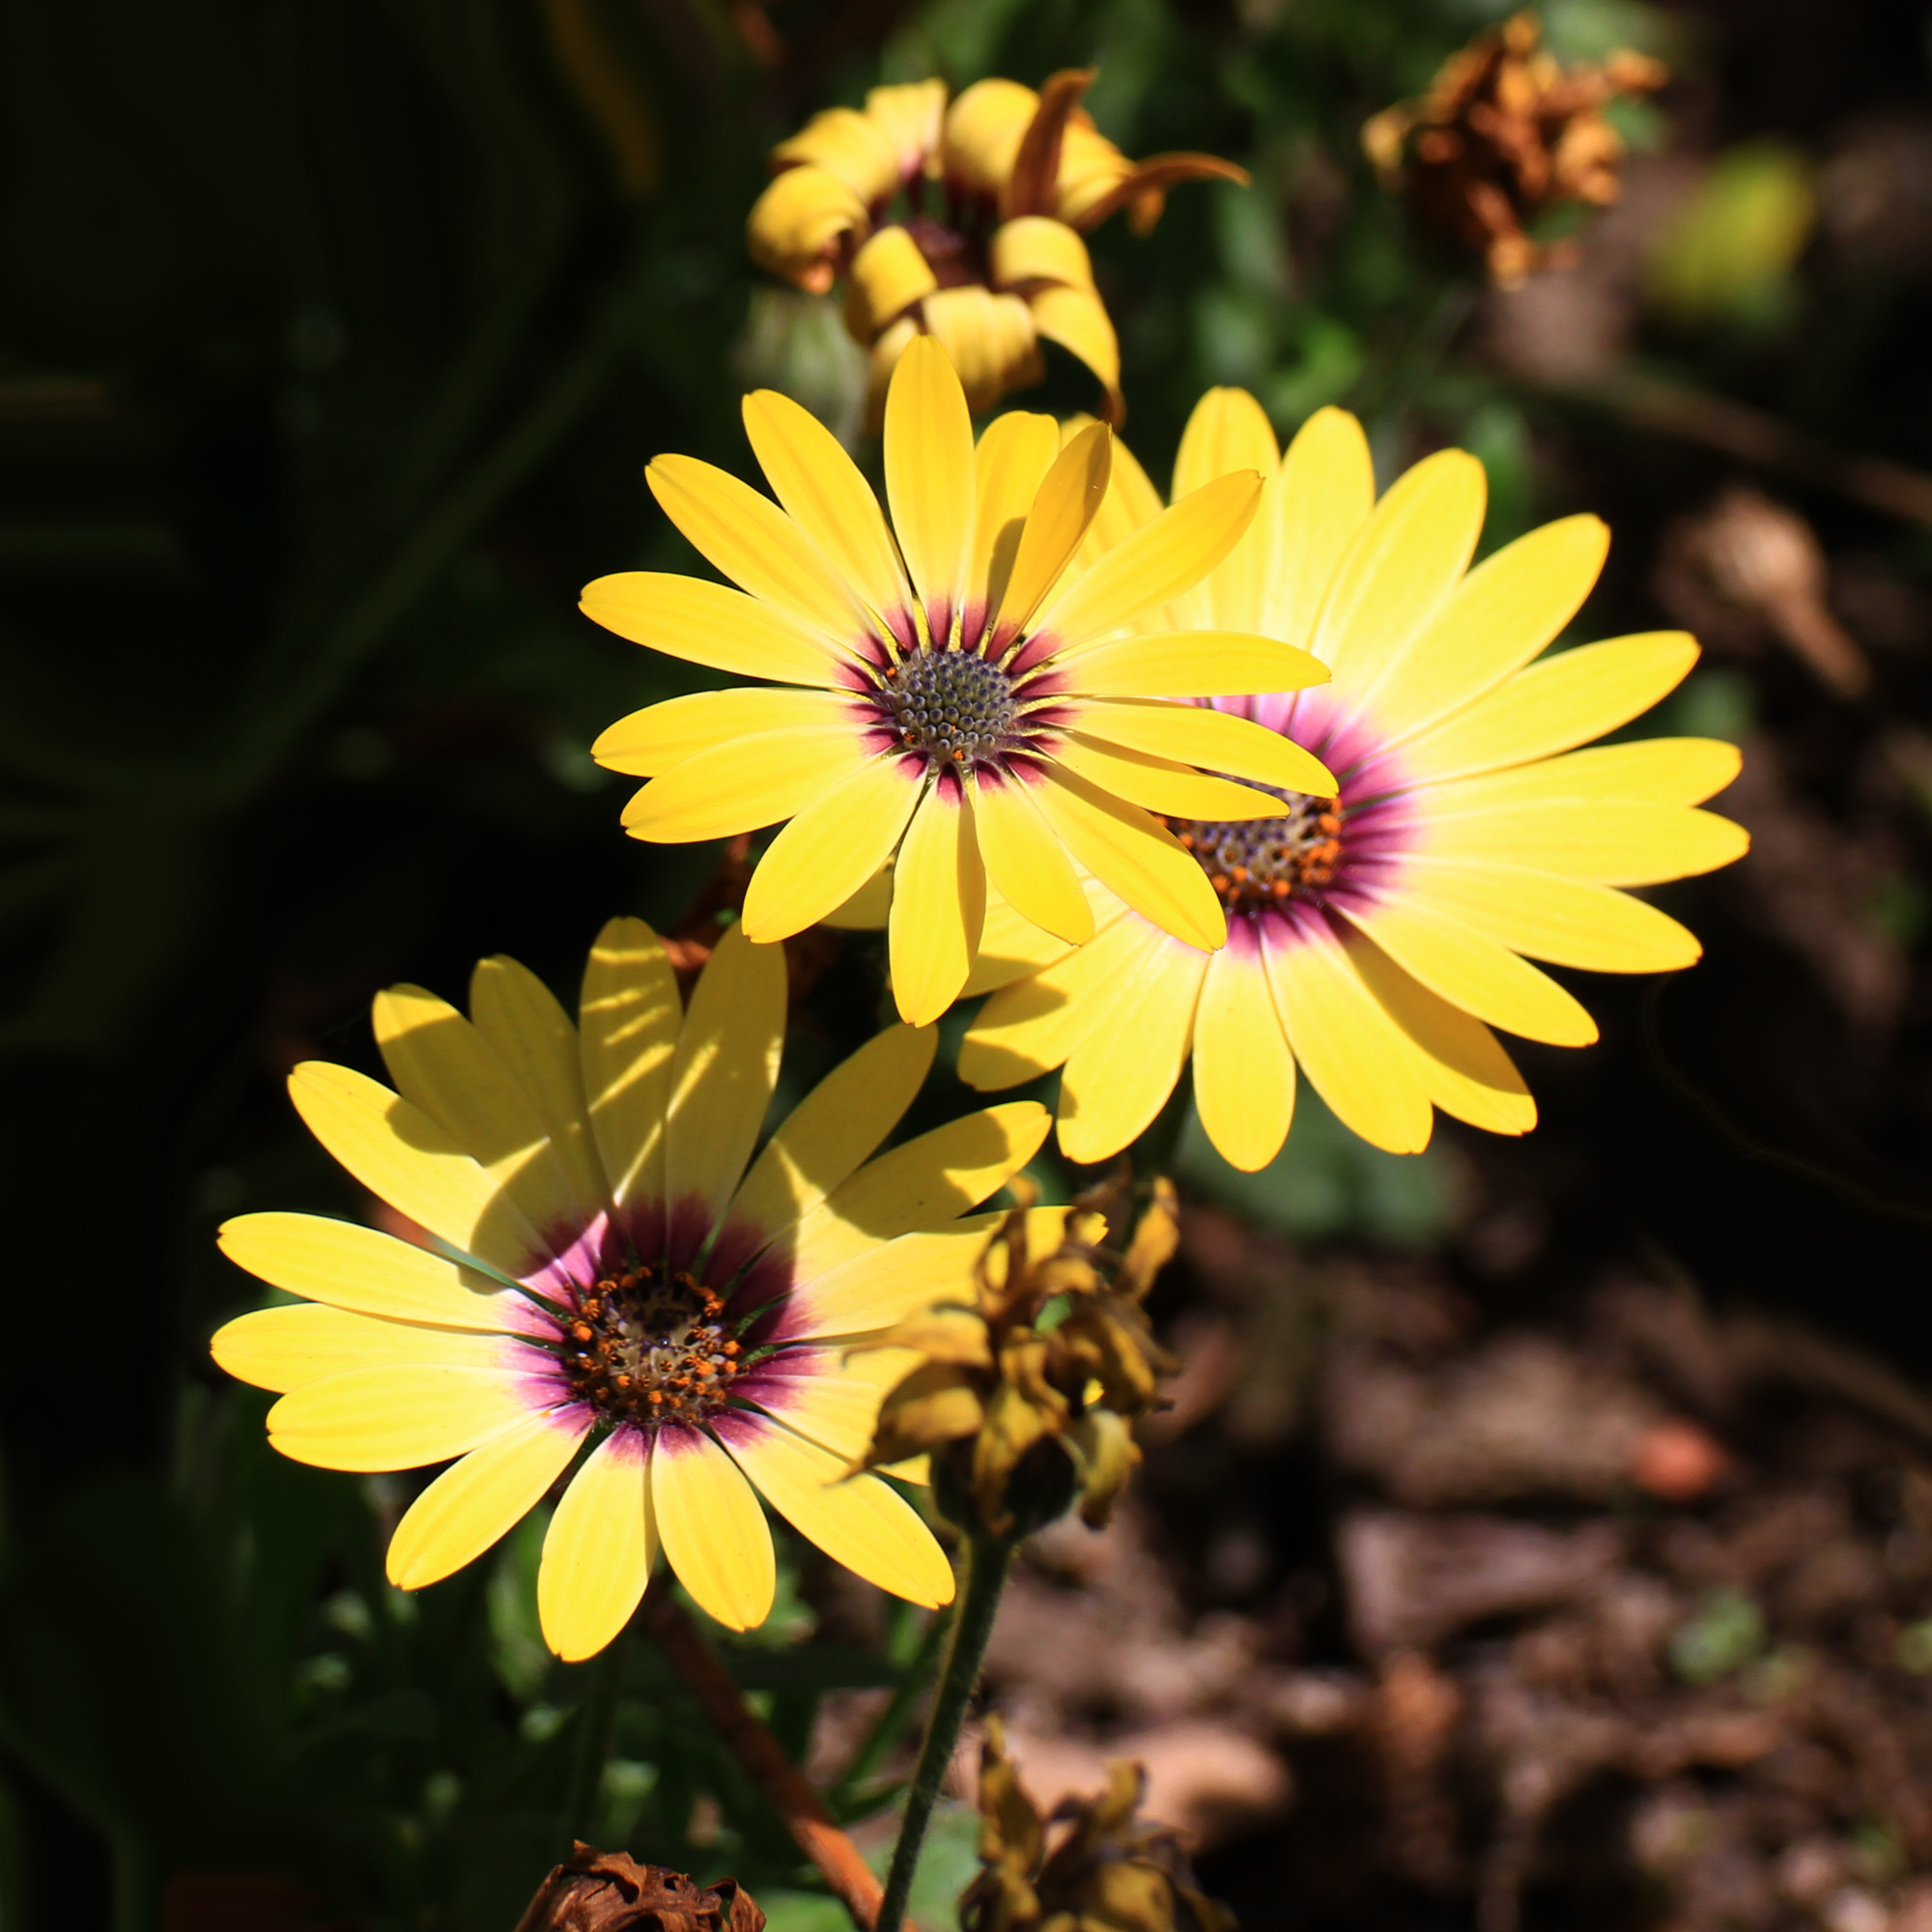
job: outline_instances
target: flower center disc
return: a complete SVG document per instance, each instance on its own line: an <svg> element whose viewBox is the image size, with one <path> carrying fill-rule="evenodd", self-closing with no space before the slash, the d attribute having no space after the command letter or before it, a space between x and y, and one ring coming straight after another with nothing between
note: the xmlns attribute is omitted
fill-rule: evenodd
<svg viewBox="0 0 1932 1932"><path fill-rule="evenodd" d="M1273 791L1291 809L1281 817L1244 821L1216 822L1170 820L1175 836L1201 865L1228 911L1253 911L1318 893L1333 881L1343 854L1342 831L1344 815L1339 800L1284 792L1244 779L1253 789Z"/></svg>
<svg viewBox="0 0 1932 1932"><path fill-rule="evenodd" d="M565 1370L573 1395L591 1404L609 1419L642 1424L669 1421L698 1422L724 1406L740 1365L740 1344L729 1336L722 1298L684 1272L667 1278L660 1269L640 1267L598 1280L580 1299L576 1315L566 1321Z"/></svg>
<svg viewBox="0 0 1932 1932"><path fill-rule="evenodd" d="M989 761L1011 746L1018 733L1020 710L1006 671L973 652L961 650L919 650L886 671L880 697L901 744L936 762L969 765Z"/></svg>

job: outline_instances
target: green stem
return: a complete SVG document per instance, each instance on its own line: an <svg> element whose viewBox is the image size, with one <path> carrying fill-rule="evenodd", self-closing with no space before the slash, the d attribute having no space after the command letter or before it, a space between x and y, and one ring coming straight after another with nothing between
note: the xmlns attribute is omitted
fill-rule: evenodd
<svg viewBox="0 0 1932 1932"><path fill-rule="evenodd" d="M571 1842L582 1838L594 1828L603 1783L604 1769L610 1757L624 1679L630 1634L628 1625L597 1659L585 1699L580 1711L578 1749L565 1807L565 1833Z"/></svg>
<svg viewBox="0 0 1932 1932"><path fill-rule="evenodd" d="M844 1818L859 1793L895 1747L929 1679L931 1667L952 1619L943 1612L935 1614L885 1708L828 1796L835 1811Z"/></svg>
<svg viewBox="0 0 1932 1932"><path fill-rule="evenodd" d="M970 1532L965 1547L963 1586L928 1725L911 1786L882 1901L872 1932L900 1932L923 1843L946 1771L951 1763L979 1675L1016 1543L1014 1539L995 1537L977 1529Z"/></svg>

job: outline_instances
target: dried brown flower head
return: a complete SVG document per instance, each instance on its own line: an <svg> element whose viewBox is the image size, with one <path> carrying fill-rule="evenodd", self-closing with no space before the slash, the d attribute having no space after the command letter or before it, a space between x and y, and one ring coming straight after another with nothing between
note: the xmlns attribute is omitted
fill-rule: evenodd
<svg viewBox="0 0 1932 1932"><path fill-rule="evenodd" d="M515 1932L764 1932L765 1915L732 1878L704 1889L686 1875L663 1867L640 1864L625 1853L605 1853L579 1841L569 1861L553 1868L526 1909Z"/></svg>
<svg viewBox="0 0 1932 1932"><path fill-rule="evenodd" d="M1541 24L1526 11L1478 37L1442 66L1427 97L1386 108L1364 125L1362 142L1385 187L1406 197L1425 225L1483 256L1492 279L1501 287L1516 286L1537 266L1574 259L1574 244L1545 245L1527 232L1542 214L1562 205L1608 206L1618 198L1623 141L1602 111L1614 97L1652 92L1667 79L1667 70L1656 59L1629 50L1565 70L1540 45Z"/></svg>
<svg viewBox="0 0 1932 1932"><path fill-rule="evenodd" d="M864 1468L931 1453L938 1495L965 1497L987 1532L1005 1537L1059 1515L1077 1487L1084 1520L1102 1525L1140 1454L1130 1433L1134 1422L1162 1406L1156 1382L1179 1365L1153 1339L1140 1302L1177 1245L1177 1203L1171 1183L1159 1179L1123 1251L1108 1246L1110 1228L1124 1225L1131 1190L1124 1170L1082 1198L1066 1215L1060 1243L1044 1254L1030 1250L1028 1207L1008 1214L975 1265L975 1300L942 1300L864 1345L916 1350L923 1358L885 1398Z"/></svg>
<svg viewBox="0 0 1932 1932"><path fill-rule="evenodd" d="M1006 1751L1001 1721L988 1719L979 1782L980 1872L959 1900L962 1932L1029 1932L1050 1925L1054 1932L1233 1932L1233 1917L1200 1891L1176 1833L1137 1820L1146 1776L1139 1764L1113 1762L1107 1791L1090 1800L1066 1799L1043 1820Z"/></svg>

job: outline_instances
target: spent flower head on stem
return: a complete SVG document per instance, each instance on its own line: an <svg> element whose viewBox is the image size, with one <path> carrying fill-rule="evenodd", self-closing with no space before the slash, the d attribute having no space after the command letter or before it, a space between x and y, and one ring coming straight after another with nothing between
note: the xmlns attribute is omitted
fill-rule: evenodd
<svg viewBox="0 0 1932 1932"><path fill-rule="evenodd" d="M1134 1423L1163 1406L1157 1383L1179 1364L1154 1339L1141 1302L1177 1244L1177 1202L1171 1183L1159 1178L1124 1247L1109 1245L1110 1231L1124 1226L1131 1197L1124 1162L1115 1176L1075 1203L1057 1245L1038 1250L1028 1199L1009 1213L975 1264L973 1302L944 1298L856 1348L912 1350L923 1359L886 1394L862 1471L928 1453L941 1504L967 1511L990 1536L1013 1537L1062 1514L1077 1492L1084 1520L1102 1526L1140 1454L1131 1433Z"/></svg>

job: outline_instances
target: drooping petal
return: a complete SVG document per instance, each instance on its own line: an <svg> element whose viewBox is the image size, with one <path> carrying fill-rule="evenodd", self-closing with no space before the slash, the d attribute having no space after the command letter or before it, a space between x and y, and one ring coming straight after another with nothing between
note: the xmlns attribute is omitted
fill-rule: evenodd
<svg viewBox="0 0 1932 1932"><path fill-rule="evenodd" d="M1152 1122L1174 1090L1187 1062L1197 998L1211 954L1171 942L1153 951L1111 1009L1105 1023L1090 1031L1069 1054L1063 1076L1058 1110L1058 1140L1064 1154L1079 1163L1098 1162L1120 1151Z"/></svg>
<svg viewBox="0 0 1932 1932"><path fill-rule="evenodd" d="M1643 886L1695 875L1733 862L1749 847L1748 833L1733 822L1708 811L1627 802L1610 810L1599 802L1558 799L1542 802L1533 811L1506 809L1428 817L1423 828L1423 849L1431 855L1466 860L1493 860L1611 886Z"/></svg>
<svg viewBox="0 0 1932 1932"><path fill-rule="evenodd" d="M1065 730L1054 735L1053 755L1059 767L1077 774L1100 790L1158 814L1196 820L1248 820L1280 816L1282 802L1272 795L1193 770L1191 766L1123 747L1113 746L1077 730Z"/></svg>
<svg viewBox="0 0 1932 1932"><path fill-rule="evenodd" d="M1402 753L1405 768L1417 777L1442 780L1517 765L1583 744L1641 715L1680 683L1699 656L1696 641L1685 632L1665 632L1632 636L1577 647L1529 667L1486 696L1410 740Z"/></svg>
<svg viewBox="0 0 1932 1932"><path fill-rule="evenodd" d="M1204 706L1152 699L1081 700L1067 707L1069 718L1084 734L1147 753L1198 766L1207 771L1253 781L1318 797L1333 796L1338 789L1334 777L1320 760L1292 740L1250 720Z"/></svg>
<svg viewBox="0 0 1932 1932"><path fill-rule="evenodd" d="M1034 800L1076 861L1124 902L1168 932L1207 951L1225 942L1226 923L1220 903L1197 862L1164 827L1137 807L1110 796L1064 766L1055 765L1034 791Z"/></svg>
<svg viewBox="0 0 1932 1932"><path fill-rule="evenodd" d="M1027 303L1037 335L1065 349L1096 376L1105 392L1107 413L1117 421L1122 416L1120 354L1114 324L1100 297L1092 288L1049 285L1034 291Z"/></svg>
<svg viewBox="0 0 1932 1932"><path fill-rule="evenodd" d="M669 1085L665 1198L674 1212L685 1202L698 1205L705 1227L715 1224L736 1189L763 1123L777 1081L786 1014L786 980L782 949L752 944L740 923L724 931L697 981L677 1042Z"/></svg>
<svg viewBox="0 0 1932 1932"><path fill-rule="evenodd" d="M997 642L1024 628L1041 601L1060 581L1104 500L1111 469L1112 438L1104 425L1095 424L1069 442L1051 465L1030 506L993 628Z"/></svg>
<svg viewBox="0 0 1932 1932"><path fill-rule="evenodd" d="M1161 697L1223 696L1290 691L1326 681L1326 668L1312 654L1271 639L1218 632L1184 632L1127 637L1092 644L1069 658L1050 660L1049 673L1085 697Z"/></svg>
<svg viewBox="0 0 1932 1932"><path fill-rule="evenodd" d="M1555 964L1602 972L1641 973L1680 970L1703 956L1696 935L1653 906L1608 887L1492 862L1460 863L1436 860L1414 865L1405 878L1405 888L1419 901L1440 908L1512 950Z"/></svg>
<svg viewBox="0 0 1932 1932"><path fill-rule="evenodd" d="M626 806L621 820L632 837L656 842L688 842L732 836L786 820L855 770L869 756L857 724L839 721L764 731L712 746L655 778Z"/></svg>
<svg viewBox="0 0 1932 1932"><path fill-rule="evenodd" d="M886 404L884 454L887 488L895 531L938 645L944 643L963 604L973 543L976 481L971 419L959 376L937 340L919 336L907 348L895 370Z"/></svg>
<svg viewBox="0 0 1932 1932"><path fill-rule="evenodd" d="M488 1369L517 1368L526 1345L502 1336L467 1330L446 1330L353 1313L317 1302L262 1309L232 1320L215 1332L209 1345L214 1360L229 1374L252 1385L283 1394L307 1382L355 1369L421 1364Z"/></svg>
<svg viewBox="0 0 1932 1932"><path fill-rule="evenodd" d="M400 1321L423 1321L443 1327L500 1333L527 1326L523 1296L460 1264L374 1229L313 1215L272 1211L247 1214L226 1222L217 1233L221 1250L233 1263L280 1289L335 1308Z"/></svg>
<svg viewBox="0 0 1932 1932"><path fill-rule="evenodd" d="M1593 1018L1568 991L1511 951L1432 904L1391 894L1350 914L1354 923L1410 976L1443 1000L1513 1034L1555 1045L1579 1046L1593 1043L1599 1035Z"/></svg>
<svg viewBox="0 0 1932 1932"><path fill-rule="evenodd" d="M985 410L1009 391L1040 381L1043 372L1033 317L1026 301L1016 295L996 293L977 284L942 288L923 301L920 312L932 340L939 345L958 375L970 410Z"/></svg>
<svg viewBox="0 0 1932 1932"><path fill-rule="evenodd" d="M1268 486L1257 515L1270 560L1262 621L1252 627L1297 646L1308 647L1339 564L1373 511L1376 499L1373 462L1365 434L1354 415L1331 407L1315 412L1295 436Z"/></svg>
<svg viewBox="0 0 1932 1932"><path fill-rule="evenodd" d="M975 818L979 845L990 886L1022 921L1071 945L1084 945L1094 934L1094 920L1088 900L1063 844L1041 816L1025 784L980 770L975 774ZM983 925L975 964L985 957L992 935L988 923Z"/></svg>
<svg viewBox="0 0 1932 1932"><path fill-rule="evenodd" d="M767 847L749 886L742 918L747 933L765 945L791 936L841 907L879 871L896 845L921 797L921 776L898 757L888 754L872 757L797 812Z"/></svg>
<svg viewBox="0 0 1932 1932"><path fill-rule="evenodd" d="M639 919L615 919L604 925L587 960L580 1003L580 1052L592 1139L615 1205L661 1200L665 1151L665 1124L673 1057L682 1017L682 1003L662 939Z"/></svg>
<svg viewBox="0 0 1932 1932"><path fill-rule="evenodd" d="M1280 453L1272 426L1259 403L1245 390L1219 386L1205 393L1190 415L1176 461L1172 493L1177 501L1223 473L1251 470L1271 482L1279 467ZM1178 600L1173 618L1178 628L1213 628L1252 633L1264 629L1265 590L1272 557L1264 494L1263 506L1235 549L1203 582Z"/></svg>
<svg viewBox="0 0 1932 1932"><path fill-rule="evenodd" d="M996 416L980 436L976 450L977 501L973 556L969 572L968 601L989 624L1005 593L1029 512L1060 450L1059 428L1052 417L1014 411Z"/></svg>
<svg viewBox="0 0 1932 1932"><path fill-rule="evenodd" d="M1119 543L1065 585L1038 613L1034 631L1056 641L1055 660L1165 605L1197 582L1228 554L1250 523L1262 487L1260 476L1242 471L1214 480Z"/></svg>
<svg viewBox="0 0 1932 1932"><path fill-rule="evenodd" d="M584 587L580 606L585 615L612 633L668 656L733 674L810 686L838 685L840 667L850 662L847 652L836 648L824 632L743 591L703 580L665 573L625 572L600 578ZM849 624L839 638L853 634Z"/></svg>
<svg viewBox="0 0 1932 1932"><path fill-rule="evenodd" d="M721 573L754 597L787 614L834 645L847 648L866 629L864 609L829 558L774 502L729 473L695 458L668 454L654 459L645 471L652 493L677 528Z"/></svg>
<svg viewBox="0 0 1932 1932"><path fill-rule="evenodd" d="M758 266L817 295L830 290L835 276L835 256L847 235L864 234L870 223L865 202L847 185L820 167L800 166L787 169L767 185L753 205L746 224L750 252Z"/></svg>
<svg viewBox="0 0 1932 1932"><path fill-rule="evenodd" d="M773 390L759 390L744 398L744 422L755 455L784 513L810 538L875 612L887 619L909 611L911 592L898 553L873 491L834 435L798 403Z"/></svg>
<svg viewBox="0 0 1932 1932"><path fill-rule="evenodd" d="M443 1462L468 1452L544 1406L532 1376L518 1371L412 1363L351 1370L307 1382L282 1397L268 1413L270 1445L293 1460L332 1469L359 1472L388 1472Z"/></svg>
<svg viewBox="0 0 1932 1932"><path fill-rule="evenodd" d="M1482 464L1464 451L1443 450L1411 468L1384 496L1339 562L1310 645L1350 690L1370 685L1455 586L1467 565L1481 531L1488 485Z"/></svg>
<svg viewBox="0 0 1932 1932"><path fill-rule="evenodd" d="M541 1555L537 1586L539 1621L547 1644L564 1662L578 1662L599 1653L624 1630L643 1594L658 1547L648 1484L648 1452L643 1438L635 1431L620 1428L604 1437L572 1479L553 1515Z"/></svg>
<svg viewBox="0 0 1932 1932"><path fill-rule="evenodd" d="M300 1064L290 1076L289 1091L298 1115L332 1157L370 1191L442 1240L513 1279L521 1277L547 1257L545 1248L520 1208L446 1130L420 1110L361 1073L322 1061Z"/></svg>
<svg viewBox="0 0 1932 1932"><path fill-rule="evenodd" d="M1276 1010L1259 944L1234 942L1209 958L1195 1013L1192 1051L1193 1093L1201 1123L1212 1145L1231 1165L1244 1172L1257 1172L1273 1160L1287 1139L1293 1118L1296 1068Z"/></svg>
<svg viewBox="0 0 1932 1932"><path fill-rule="evenodd" d="M773 150L773 164L789 171L803 165L821 169L848 187L864 206L871 206L890 196L901 184L901 158L887 131L889 124L871 114L841 105L820 110L803 128Z"/></svg>
<svg viewBox="0 0 1932 1932"><path fill-rule="evenodd" d="M848 330L859 343L871 342L940 285L908 230L895 224L873 234L856 253L850 266L844 311Z"/></svg>
<svg viewBox="0 0 1932 1932"><path fill-rule="evenodd" d="M977 839L970 793L955 782L936 782L928 786L907 831L898 855L889 924L889 953L893 990L901 1018L918 1027L932 1023L952 1005L965 981L980 936L985 901L985 873Z"/></svg>
<svg viewBox="0 0 1932 1932"><path fill-rule="evenodd" d="M833 1069L790 1114L766 1145L731 1203L730 1219L774 1234L811 1209L869 1157L912 1103L930 1067L938 1040L934 1031L900 1025L886 1029Z"/></svg>
<svg viewBox="0 0 1932 1932"><path fill-rule="evenodd" d="M1392 1152L1416 1152L1428 1144L1433 1124L1432 1103L1417 1054L1407 1038L1367 986L1347 947L1325 925L1312 921L1291 934L1273 921L1264 925L1264 958L1277 1009L1293 1053L1324 1102L1344 1124L1372 1144Z"/></svg>
<svg viewBox="0 0 1932 1932"><path fill-rule="evenodd" d="M652 1511L667 1558L682 1584L704 1611L726 1629L748 1630L761 1624L771 1609L777 1577L771 1535L755 1494L739 1468L714 1440L693 1428L668 1425L659 1431L649 1470Z"/></svg>
<svg viewBox="0 0 1932 1932"><path fill-rule="evenodd" d="M991 285L1004 290L1027 283L1047 282L1092 291L1094 280L1088 248L1079 234L1063 222L1041 214L1017 216L998 226L988 243Z"/></svg>
<svg viewBox="0 0 1932 1932"><path fill-rule="evenodd" d="M570 1410L533 1413L464 1456L434 1480L406 1510L391 1538L385 1557L386 1578L399 1589L414 1590L443 1579L488 1550L536 1505L572 1458L588 1430L588 1417Z"/></svg>
<svg viewBox="0 0 1932 1932"><path fill-rule="evenodd" d="M1399 649L1389 652L1372 676L1365 656L1352 661L1359 702L1375 719L1378 730L1391 743L1477 698L1534 659L1576 615L1598 579L1609 543L1608 527L1595 516L1579 515L1544 526L1503 548L1469 573Z"/></svg>
<svg viewBox="0 0 1932 1932"><path fill-rule="evenodd" d="M916 1604L934 1608L952 1600L952 1568L926 1526L905 1500L874 1475L848 1476L848 1465L778 1423L768 1420L755 1428L734 1423L723 1433L730 1452L757 1491L810 1542L868 1582Z"/></svg>
<svg viewBox="0 0 1932 1932"><path fill-rule="evenodd" d="M666 700L625 717L607 728L592 744L592 758L606 769L640 778L653 778L696 755L746 737L782 729L810 731L836 723L851 713L853 698L834 692L745 687L698 693Z"/></svg>

